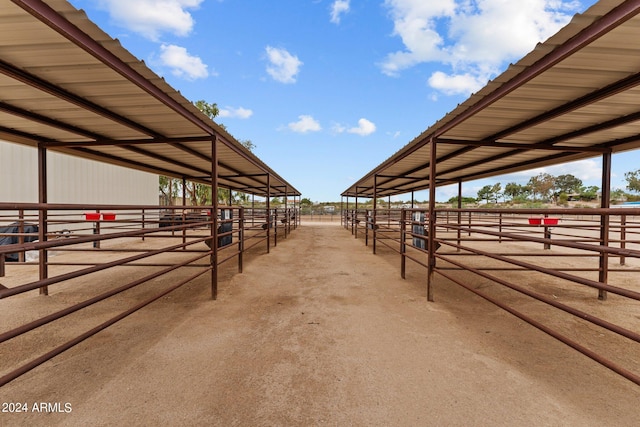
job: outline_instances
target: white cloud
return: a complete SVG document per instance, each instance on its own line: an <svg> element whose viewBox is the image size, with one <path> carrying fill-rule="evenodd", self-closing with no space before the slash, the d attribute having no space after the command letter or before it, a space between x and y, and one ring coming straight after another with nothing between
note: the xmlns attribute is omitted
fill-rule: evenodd
<svg viewBox="0 0 640 427"><path fill-rule="evenodd" d="M319 122L309 115L301 115L297 117L300 119L296 122L289 123L288 127L291 131L299 133L316 132L322 129Z"/></svg>
<svg viewBox="0 0 640 427"><path fill-rule="evenodd" d="M486 83L487 79L483 76L473 75L469 73L454 75L448 75L440 71L435 71L428 80L429 86L442 92L448 95L464 95L475 92L483 87Z"/></svg>
<svg viewBox="0 0 640 427"><path fill-rule="evenodd" d="M100 0L100 5L107 10L111 18L115 23L152 40L157 41L162 33L167 32L180 36L186 36L192 31L194 24L193 16L186 10L198 8L204 0Z"/></svg>
<svg viewBox="0 0 640 427"><path fill-rule="evenodd" d="M347 130L348 133L356 134L362 136L367 136L375 132L376 128L375 124L364 118L358 120L358 127L353 127Z"/></svg>
<svg viewBox="0 0 640 427"><path fill-rule="evenodd" d="M596 181L601 180L602 172L602 167L600 162L592 159L578 161L530 170L518 174L528 178L535 176L541 173L547 173L556 176L570 174L584 181Z"/></svg>
<svg viewBox="0 0 640 427"><path fill-rule="evenodd" d="M332 3L331 10L331 23L339 24L341 19L341 15L349 12L350 8L350 0L336 0Z"/></svg>
<svg viewBox="0 0 640 427"><path fill-rule="evenodd" d="M468 93L482 86L500 71L506 61L519 59L534 47L537 42L543 41L568 22L571 14L581 5L574 0L522 0L516 1L494 0L442 0L438 1L410 0L384 0L394 22L394 34L402 39L404 50L389 53L380 65L382 72L391 76L397 75L403 70L424 62L440 62L448 71L439 70L428 81L433 87L446 93Z"/></svg>
<svg viewBox="0 0 640 427"><path fill-rule="evenodd" d="M275 80L282 83L296 83L296 77L303 63L298 58L298 57L291 54L285 49L271 47L267 45L266 49L267 57L269 64L267 67L267 73Z"/></svg>
<svg viewBox="0 0 640 427"><path fill-rule="evenodd" d="M346 131L347 129L345 126L339 123L334 123L331 128L331 132L334 134L340 134Z"/></svg>
<svg viewBox="0 0 640 427"><path fill-rule="evenodd" d="M355 134L362 136L368 136L376 131L376 125L372 122L364 118L358 119L358 126L349 128L346 126L339 123L333 124L331 130L333 134L340 134L345 132Z"/></svg>
<svg viewBox="0 0 640 427"><path fill-rule="evenodd" d="M209 74L207 65L203 63L199 57L190 55L185 48L180 46L163 44L160 48L161 49L160 58L162 62L162 65L170 67L173 75L190 80L194 80L208 77Z"/></svg>
<svg viewBox="0 0 640 427"><path fill-rule="evenodd" d="M227 107L219 109L219 117L224 118L234 118L247 119L253 115L253 111L242 107L233 108L235 107Z"/></svg>

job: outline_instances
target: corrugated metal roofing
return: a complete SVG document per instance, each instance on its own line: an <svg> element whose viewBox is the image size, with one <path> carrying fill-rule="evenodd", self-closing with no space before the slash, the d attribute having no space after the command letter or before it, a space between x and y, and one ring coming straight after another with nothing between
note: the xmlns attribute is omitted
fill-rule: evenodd
<svg viewBox="0 0 640 427"><path fill-rule="evenodd" d="M373 197L375 185L377 196L396 195L429 188L431 156L429 140L436 140L436 186L483 178L591 157L599 154L640 148L640 44L640 1L601 0L583 14L575 16L570 23L515 64L415 139L343 192L343 196Z"/></svg>
<svg viewBox="0 0 640 427"><path fill-rule="evenodd" d="M146 66L89 20L84 12L76 9L65 0L15 0L0 2L0 139L35 146L43 143L48 149L150 172L210 184L211 172L212 141L216 141L219 185L248 193L266 195L269 183L271 196L300 195L298 191Z"/></svg>

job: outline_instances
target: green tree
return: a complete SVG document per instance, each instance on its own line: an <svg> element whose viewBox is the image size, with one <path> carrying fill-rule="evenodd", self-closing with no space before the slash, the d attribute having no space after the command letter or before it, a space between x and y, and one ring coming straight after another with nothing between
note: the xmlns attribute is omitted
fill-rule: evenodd
<svg viewBox="0 0 640 427"><path fill-rule="evenodd" d="M492 198L496 204L498 202L498 198L503 196L502 195L501 190L502 190L501 183L496 183L491 187Z"/></svg>
<svg viewBox="0 0 640 427"><path fill-rule="evenodd" d="M250 199L249 194L242 192L235 192L233 199L237 204L243 205L248 204L248 203Z"/></svg>
<svg viewBox="0 0 640 427"><path fill-rule="evenodd" d="M472 197L467 197L463 196L461 199L462 204L471 204L477 202L477 199ZM455 196L450 198L447 202L448 203L454 206L457 206L458 200L458 196Z"/></svg>
<svg viewBox="0 0 640 427"><path fill-rule="evenodd" d="M249 150L249 151L253 152L253 149L257 147L256 146L251 140L247 139L248 140L239 140L239 143Z"/></svg>
<svg viewBox="0 0 640 427"><path fill-rule="evenodd" d="M569 197L568 197L567 193L561 192L558 197L558 202L556 203L562 206L568 206L568 201Z"/></svg>
<svg viewBox="0 0 640 427"><path fill-rule="evenodd" d="M581 200L589 201L594 200L598 197L598 193L600 189L598 186L590 186L588 187L582 187L580 190L580 196Z"/></svg>
<svg viewBox="0 0 640 427"><path fill-rule="evenodd" d="M559 193L571 194L572 193L579 193L579 192L583 185L582 180L570 174L564 174L566 175L561 175L555 178L555 190Z"/></svg>
<svg viewBox="0 0 640 427"><path fill-rule="evenodd" d="M528 185L531 189L533 196L533 201L536 201L536 194L539 195L542 200L548 200L552 196L555 185L555 178L551 175L547 173L541 173L538 175L530 178Z"/></svg>
<svg viewBox="0 0 640 427"><path fill-rule="evenodd" d="M497 183L493 185L486 185L479 190L477 194L479 200L485 200L488 202L492 201L497 204L498 199L501 195L500 191L501 191L501 183Z"/></svg>
<svg viewBox="0 0 640 427"><path fill-rule="evenodd" d="M626 194L623 189L617 188L611 191L611 201L622 201L626 198Z"/></svg>
<svg viewBox="0 0 640 427"><path fill-rule="evenodd" d="M205 114L212 120L219 115L219 110L216 103L209 103L203 100L199 100L194 103L194 104L199 110Z"/></svg>
<svg viewBox="0 0 640 427"><path fill-rule="evenodd" d="M187 182L186 186L187 190L187 194L192 206L198 206L209 205L212 203L211 194L211 186L208 185L190 182Z"/></svg>
<svg viewBox="0 0 640 427"><path fill-rule="evenodd" d="M477 199L483 201L481 200L485 200L488 204L492 196L492 191L491 193L492 186L490 185L484 185L477 193Z"/></svg>
<svg viewBox="0 0 640 427"><path fill-rule="evenodd" d="M530 187L525 185L521 185L514 182L513 182L506 184L503 194L507 197L513 200L526 198L530 191Z"/></svg>
<svg viewBox="0 0 640 427"><path fill-rule="evenodd" d="M207 205L212 203L211 193L211 186L199 183L187 182L187 196L193 206ZM224 204L231 203L246 203L248 200L248 194L238 192L230 198L228 189L222 188L217 188L217 198L219 202ZM209 103L203 100L199 100L194 103L195 106L212 120L219 115L219 110L216 103ZM251 152L255 147L251 140L244 140L238 142ZM220 124L221 127L226 130L225 126Z"/></svg>
<svg viewBox="0 0 640 427"><path fill-rule="evenodd" d="M161 197L167 205L173 205L174 199L179 191L178 185L178 181L172 178L164 176L159 176L159 189Z"/></svg>
<svg viewBox="0 0 640 427"><path fill-rule="evenodd" d="M629 191L636 192L636 193L640 192L640 170L630 172L626 172L624 175L627 182L627 186L626 187Z"/></svg>

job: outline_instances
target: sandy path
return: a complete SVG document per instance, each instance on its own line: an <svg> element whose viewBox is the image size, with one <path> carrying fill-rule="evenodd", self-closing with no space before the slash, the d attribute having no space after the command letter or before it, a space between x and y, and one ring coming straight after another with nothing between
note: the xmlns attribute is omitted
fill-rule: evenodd
<svg viewBox="0 0 640 427"><path fill-rule="evenodd" d="M228 274L220 284L219 301L209 301L206 279L142 311L1 389L0 401L70 403L71 413L0 414L0 425L213 425L228 426L273 425L496 426L532 425L567 426L638 425L640 388L634 385L551 338L459 288L439 286L436 303L428 303L424 297L425 270L410 267L407 281L400 279L397 256L376 255L336 224L304 224L267 255L252 258L245 266L244 274Z"/></svg>

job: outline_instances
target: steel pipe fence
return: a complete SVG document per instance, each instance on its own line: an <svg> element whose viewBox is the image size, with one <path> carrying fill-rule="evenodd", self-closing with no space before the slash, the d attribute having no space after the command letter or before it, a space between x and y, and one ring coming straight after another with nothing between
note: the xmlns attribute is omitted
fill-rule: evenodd
<svg viewBox="0 0 640 427"><path fill-rule="evenodd" d="M271 242L276 243L297 228L300 218L297 208L275 209L253 209L235 206L218 206L217 215L212 216L213 207L92 205L17 203L0 203L0 239L6 238L0 246L0 306L17 295L36 290L45 295L60 288L71 294L79 285L77 279L93 280L98 285L92 297L71 302L67 307L20 324L5 318L0 329L0 346L11 345L12 341L46 325L128 292L127 297L131 306L98 326L18 366L7 367L0 372L0 387L164 296L205 275L210 274L213 299L217 293L217 276L220 265L237 258L237 272L242 273L244 254L261 243L268 249ZM123 267L132 272L123 283L103 285L105 274L116 275ZM142 285L144 299L130 293ZM159 279L167 279L171 284L160 285Z"/></svg>
<svg viewBox="0 0 640 427"><path fill-rule="evenodd" d="M633 354L640 354L640 324L637 316L619 317L618 309L640 312L640 209L611 208L613 209L435 209L434 236L429 235L430 227L428 209L377 209L375 215L370 211L344 213L343 225L357 237L359 228L356 218L363 216L368 225L364 232L370 232L375 254L376 242L400 256L400 274L405 279L408 261L427 270L427 296L439 276L472 292L543 331L640 386L640 359L634 358L618 362L608 355L606 346L596 350L570 335L578 333L554 322L552 316L569 316L568 324L579 323L576 329L593 327ZM549 318L538 318L525 310L531 303L551 310ZM368 246L368 236L361 233Z"/></svg>

